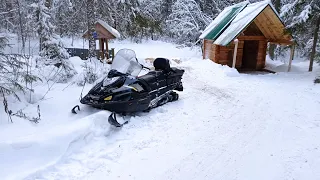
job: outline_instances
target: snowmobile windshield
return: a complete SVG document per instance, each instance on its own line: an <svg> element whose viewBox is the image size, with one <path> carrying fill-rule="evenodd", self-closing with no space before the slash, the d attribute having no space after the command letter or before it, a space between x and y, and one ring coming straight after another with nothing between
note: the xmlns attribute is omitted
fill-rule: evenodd
<svg viewBox="0 0 320 180"><path fill-rule="evenodd" d="M136 55L134 51L129 49L122 49L118 51L114 58L112 62L111 69L113 69L117 70L117 71L125 74L129 74L136 77L137 76L139 75L143 67L139 64L136 58Z"/></svg>

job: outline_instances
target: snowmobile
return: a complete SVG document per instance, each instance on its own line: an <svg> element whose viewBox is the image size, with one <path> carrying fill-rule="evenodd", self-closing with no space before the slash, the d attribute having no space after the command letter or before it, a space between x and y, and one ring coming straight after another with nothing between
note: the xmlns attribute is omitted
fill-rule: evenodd
<svg viewBox="0 0 320 180"><path fill-rule="evenodd" d="M107 121L113 126L120 127L127 122L123 123L117 122L116 114L127 115L139 112L147 112L154 108L170 102L178 100L179 96L174 90L179 91L183 91L183 85L181 80L185 70L171 67L168 59L164 58L156 58L153 63L154 69L153 71L138 62L138 60L134 51L129 49L120 49L117 53L112 62L111 69L105 78L94 86L80 101L83 104L89 105L95 108L107 110L112 112ZM139 76L139 75L143 69L151 70L146 74ZM71 111L76 114L75 108L81 109L76 105Z"/></svg>

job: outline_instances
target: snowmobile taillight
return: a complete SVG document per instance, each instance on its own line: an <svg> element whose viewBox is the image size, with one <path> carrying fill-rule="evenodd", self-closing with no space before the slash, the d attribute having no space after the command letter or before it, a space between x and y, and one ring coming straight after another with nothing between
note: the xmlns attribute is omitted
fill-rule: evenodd
<svg viewBox="0 0 320 180"><path fill-rule="evenodd" d="M106 101L110 101L112 98L112 96L109 96L103 99Z"/></svg>

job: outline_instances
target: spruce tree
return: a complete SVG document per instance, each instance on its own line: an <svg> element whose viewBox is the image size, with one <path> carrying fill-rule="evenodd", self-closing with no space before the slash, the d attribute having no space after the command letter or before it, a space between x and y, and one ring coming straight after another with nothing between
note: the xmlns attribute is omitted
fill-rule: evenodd
<svg viewBox="0 0 320 180"><path fill-rule="evenodd" d="M317 46L319 46L319 37L318 39L319 34L320 14L320 0L307 0L303 1L297 0L292 1L294 2L290 2L282 7L282 11L281 16L284 17L288 28L293 34L298 42L300 49L304 54L309 56L310 62L309 71L313 71L313 63L315 58L319 59L319 51L317 51Z"/></svg>

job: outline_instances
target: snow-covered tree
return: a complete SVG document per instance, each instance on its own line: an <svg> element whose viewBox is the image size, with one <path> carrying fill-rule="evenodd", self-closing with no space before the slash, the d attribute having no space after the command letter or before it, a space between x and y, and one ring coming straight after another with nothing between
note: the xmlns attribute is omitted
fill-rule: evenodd
<svg viewBox="0 0 320 180"><path fill-rule="evenodd" d="M310 59L310 64L309 71L312 71L313 67L313 63L314 59L318 59L319 61L320 55L319 49L318 51L320 42L318 36L319 38L320 14L320 0L303 0L305 1L297 0L292 0L282 7L281 12L281 16L284 17L288 28L292 31L294 36L298 43L300 51L305 55L308 55Z"/></svg>
<svg viewBox="0 0 320 180"><path fill-rule="evenodd" d="M95 41L94 35L93 35L95 31L96 13L96 9L95 0L87 0L87 19L88 25L89 41L89 53L88 58L90 59L94 57L95 57L96 42Z"/></svg>
<svg viewBox="0 0 320 180"><path fill-rule="evenodd" d="M270 44L269 47L268 51L269 55L269 56L273 61L275 58L275 51L277 47L278 46L274 44ZM275 9L279 14L280 12L281 4L281 0L272 0L273 6L274 4Z"/></svg>
<svg viewBox="0 0 320 180"><path fill-rule="evenodd" d="M55 27L52 23L53 19L50 9L50 3L48 6L48 0L40 0L35 6L38 19L37 20L37 32L39 33L40 41L40 50L39 54L40 58L37 60L40 65L52 65L60 69L59 75L62 77L57 81L61 81L65 82L69 78L73 77L76 73L73 68L72 64L70 64L68 60L70 56L65 48L59 35L55 34Z"/></svg>
<svg viewBox="0 0 320 180"><path fill-rule="evenodd" d="M30 83L40 80L39 78L29 73L27 69L28 69L29 65L25 60L26 57L21 56L17 55L9 55L4 53L3 50L8 44L8 39L6 34L0 32L0 100L3 102L5 110L9 117L11 117L13 111L10 111L9 106L7 99L8 96L13 95L18 101L21 98L18 96L18 92L26 93L26 91L33 91L26 86Z"/></svg>
<svg viewBox="0 0 320 180"><path fill-rule="evenodd" d="M210 22L210 20L204 15L199 6L196 2L195 0L178 0L173 4L172 8L172 12L169 16L167 21L168 27L168 28L172 34L172 37L176 39L179 43L191 44L197 41L202 29L204 29Z"/></svg>

